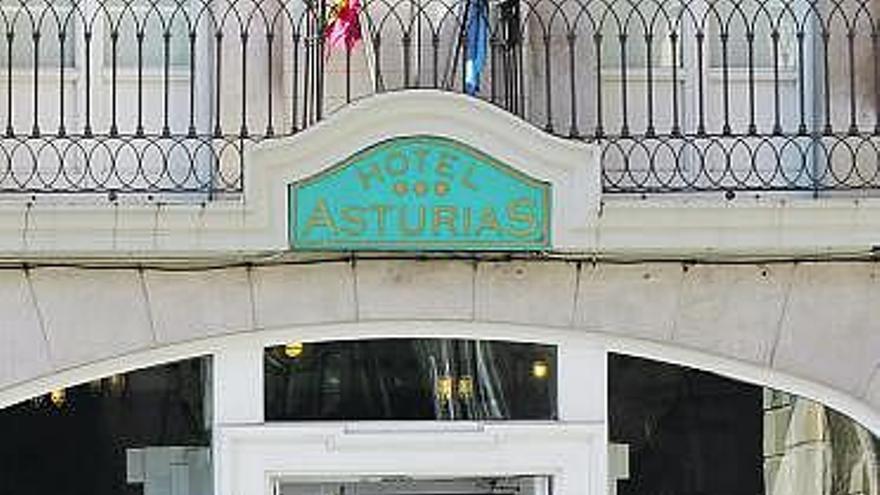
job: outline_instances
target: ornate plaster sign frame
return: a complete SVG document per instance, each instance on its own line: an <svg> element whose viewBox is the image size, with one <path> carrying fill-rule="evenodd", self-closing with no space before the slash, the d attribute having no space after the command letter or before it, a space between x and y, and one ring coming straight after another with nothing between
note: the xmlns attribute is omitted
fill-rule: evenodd
<svg viewBox="0 0 880 495"><path fill-rule="evenodd" d="M392 138L364 149L343 162L312 176L289 185L289 226L290 244L293 249L322 250L512 250L546 250L550 248L551 185L533 178L475 149L447 138L432 136L405 136Z"/></svg>
<svg viewBox="0 0 880 495"><path fill-rule="evenodd" d="M265 143L254 150L250 164L250 182L246 184L246 197L253 207L267 212L266 220L271 225L271 247L288 247L290 239L288 220L288 185L325 173L361 152L391 139L418 136L429 136L456 143L511 169L519 175L549 187L549 203L552 207L547 232L550 242L543 242L540 249L558 251L582 251L594 245L593 233L598 215L601 189L597 147L582 142L557 138L494 106L468 97L431 90L419 90L381 95L360 101L337 113L327 120L294 137ZM375 249L395 249L391 244L378 244ZM493 246L488 245L472 248L493 251ZM538 249L534 244L522 249ZM365 246L351 246L362 250Z"/></svg>

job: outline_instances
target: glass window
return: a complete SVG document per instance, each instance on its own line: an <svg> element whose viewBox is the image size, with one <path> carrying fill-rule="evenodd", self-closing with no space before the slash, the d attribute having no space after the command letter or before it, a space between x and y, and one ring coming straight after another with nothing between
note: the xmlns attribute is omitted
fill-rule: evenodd
<svg viewBox="0 0 880 495"><path fill-rule="evenodd" d="M681 67L683 59L682 51L687 40L683 40L680 31L682 6L677 2L664 0L659 2L626 3L596 4L598 8L595 13L601 21L602 49L602 66L606 68L619 68L625 63L628 68L645 70L648 60L650 40L650 59L653 67L671 67L673 63L673 48L678 49L677 64ZM674 46L670 36L674 31L678 36L678 43ZM625 35L624 46L621 45L621 35ZM622 48L627 49L624 62Z"/></svg>
<svg viewBox="0 0 880 495"><path fill-rule="evenodd" d="M112 32L117 32L117 67L127 69L136 69L138 65L138 32L143 33L142 52L144 69L159 70L165 67L165 34L169 34L168 43L168 61L171 68L188 69L190 62L190 25L193 23L190 0L106 0L104 5L109 15L106 22L104 45L104 66L110 67L113 60ZM206 35L202 32L198 38L201 49L205 48Z"/></svg>
<svg viewBox="0 0 880 495"><path fill-rule="evenodd" d="M724 58L721 36L721 26L725 26L727 37L727 65L731 68L745 69L749 66L749 57L748 30L753 34L752 53L753 68L772 69L774 65L773 36L775 28L778 39L776 58L780 69L791 69L796 66L797 56L796 18L802 18L806 5L800 0L794 0L786 4L779 0L768 0L763 2L722 3L714 4L707 41L709 48L711 68L720 68L724 66Z"/></svg>
<svg viewBox="0 0 880 495"><path fill-rule="evenodd" d="M488 341L433 339L383 339L363 341L341 341L306 344L297 343L269 348L265 352L266 419L270 421L287 420L531 420L556 418L556 347L544 345Z"/></svg>
<svg viewBox="0 0 880 495"><path fill-rule="evenodd" d="M71 0L46 0L26 3L10 0L0 0L0 67L4 68L9 65L9 45L11 36L12 69L25 69L34 65L35 48L39 49L38 66L50 69L59 67L62 63L66 67L73 67L75 63L75 50L80 38L78 17L75 11ZM39 34L38 45L34 35Z"/></svg>
<svg viewBox="0 0 880 495"><path fill-rule="evenodd" d="M814 401L783 392L734 380L703 371L626 356L610 355L609 359L610 469L617 495L878 495L878 440L862 426L842 414Z"/></svg>
<svg viewBox="0 0 880 495"><path fill-rule="evenodd" d="M208 358L199 358L112 376L41 396L0 411L0 495L18 495L28 493L50 493L58 495L178 495L210 495L212 491L210 448L211 431L210 362Z"/></svg>

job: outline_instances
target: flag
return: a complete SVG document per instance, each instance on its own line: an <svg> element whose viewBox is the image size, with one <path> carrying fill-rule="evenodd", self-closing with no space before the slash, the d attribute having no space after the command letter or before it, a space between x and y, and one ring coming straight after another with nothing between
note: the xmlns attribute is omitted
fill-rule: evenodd
<svg viewBox="0 0 880 495"><path fill-rule="evenodd" d="M466 21L466 40L465 79L465 92L469 95L474 95L479 91L480 81L487 55L488 35L489 26L488 21L488 5L487 0L467 0Z"/></svg>
<svg viewBox="0 0 880 495"><path fill-rule="evenodd" d="M335 46L344 41L347 49L351 49L361 38L361 31L359 19L360 4L359 0L334 0L333 4L330 8L328 15L328 20L324 35L330 48Z"/></svg>

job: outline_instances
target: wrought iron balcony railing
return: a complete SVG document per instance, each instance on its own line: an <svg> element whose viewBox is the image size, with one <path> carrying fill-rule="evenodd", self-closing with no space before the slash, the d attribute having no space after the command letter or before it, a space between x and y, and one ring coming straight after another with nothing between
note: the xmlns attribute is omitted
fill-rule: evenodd
<svg viewBox="0 0 880 495"><path fill-rule="evenodd" d="M475 94L555 134L600 143L605 192L644 193L684 191L872 191L880 188L880 37L877 2L855 0L346 0L199 0L0 0L0 191L8 193L190 193L198 197L239 192L251 143L297 133L353 100L386 91L423 87ZM330 43L326 34L341 6L357 10L359 42ZM485 12L485 40L474 29L473 12ZM468 90L468 70L479 76L479 89Z"/></svg>

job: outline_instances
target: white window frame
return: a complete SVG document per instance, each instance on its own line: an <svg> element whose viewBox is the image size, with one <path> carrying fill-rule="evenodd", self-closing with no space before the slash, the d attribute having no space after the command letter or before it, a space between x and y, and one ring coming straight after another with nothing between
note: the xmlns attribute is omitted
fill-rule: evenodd
<svg viewBox="0 0 880 495"><path fill-rule="evenodd" d="M273 495L275 484L281 478L291 480L349 480L361 477L404 476L416 478L462 478L484 476L548 475L552 477L552 495L605 495L606 484L596 482L604 448L604 426L599 424L532 424L492 423L383 422L379 423L315 424L303 423L263 427L259 426L225 427L219 433L219 450L222 467L218 495L246 493Z"/></svg>
<svg viewBox="0 0 880 495"><path fill-rule="evenodd" d="M112 61L107 59L104 44L108 42L110 36L105 32L108 28L106 18L102 23L101 51L99 55L102 61L102 74L107 81L112 80ZM169 64L169 78L171 82L188 82L191 76L190 65L188 61L182 65ZM142 72L143 83L164 82L164 66L153 66L145 63ZM111 5L105 8L111 13L112 20L118 20L118 13L128 8L134 11L137 19L142 19L150 8L135 4L127 7L123 5ZM116 75L118 81L137 81L138 71L136 64L128 66L117 66ZM202 36L197 40L196 47L203 47L205 54L196 53L196 62L197 66L200 55L204 57L210 51L206 48L211 37L202 32ZM156 8L160 13L170 15L176 10L176 6L160 5ZM151 38L144 41L144 45L161 41ZM189 0L189 12L193 14L194 0ZM133 34L126 30L124 34L128 36ZM185 22L182 18L174 22ZM189 48L187 48L187 55L189 55ZM122 55L121 51L118 56Z"/></svg>
<svg viewBox="0 0 880 495"><path fill-rule="evenodd" d="M500 325L496 334L487 335L470 324L404 324L384 323L366 333L363 325L341 326L314 335L307 327L279 332L222 349L214 355L215 469L215 494L222 495L245 493L272 495L277 479L348 479L376 475L405 475L424 478L524 475L549 475L553 477L553 495L605 495L607 490L606 469L607 456L606 353L603 347L585 342L573 335ZM417 338L467 338L548 344L556 346L559 421L398 421L264 422L264 348L297 340L312 342L357 338L365 339L371 336Z"/></svg>

